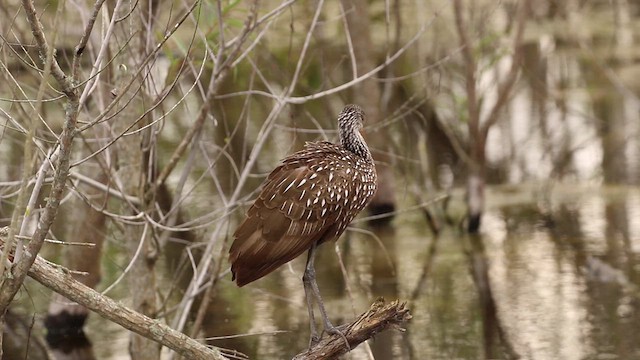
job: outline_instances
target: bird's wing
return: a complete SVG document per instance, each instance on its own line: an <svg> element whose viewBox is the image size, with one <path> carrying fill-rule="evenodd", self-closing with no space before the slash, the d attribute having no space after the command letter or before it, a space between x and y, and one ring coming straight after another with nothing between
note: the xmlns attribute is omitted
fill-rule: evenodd
<svg viewBox="0 0 640 360"><path fill-rule="evenodd" d="M344 169L328 168L332 156L324 156L322 161L310 161L299 153L289 157L268 176L258 197L247 213L247 217L234 234L235 239L230 251L230 260L234 277L239 287L262 277L309 249L313 243L336 238L344 229L337 229L341 224L344 200L344 194L340 195L336 184L349 185L351 179Z"/></svg>

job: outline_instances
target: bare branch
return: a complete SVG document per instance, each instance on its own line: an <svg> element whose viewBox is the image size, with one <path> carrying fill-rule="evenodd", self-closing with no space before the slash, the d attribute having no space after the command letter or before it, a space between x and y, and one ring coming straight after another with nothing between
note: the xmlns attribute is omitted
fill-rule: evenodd
<svg viewBox="0 0 640 360"><path fill-rule="evenodd" d="M292 79L288 90L288 94L292 94L298 81L298 78L301 72L304 61L309 45L311 39L318 22L324 2L324 0L320 0L318 4L311 24L304 41Z"/></svg>
<svg viewBox="0 0 640 360"><path fill-rule="evenodd" d="M209 114L211 109L211 105L218 91L218 87L229 72L230 69L229 64L233 61L229 60L237 56L244 41L239 41L227 59L224 64L220 65L220 69L216 69L214 80L214 86L210 89L194 123L172 155L168 163L161 171L156 180L156 187L161 186L175 167L187 148L192 142L193 139L201 130L205 120ZM241 38L245 41L254 22L257 9L257 4L254 0L252 7L252 11L246 20L242 33L244 34ZM218 58L220 58L223 50L221 49ZM220 44L222 49L225 44Z"/></svg>
<svg viewBox="0 0 640 360"><path fill-rule="evenodd" d="M22 245L20 238L25 236L27 232L27 228L30 218L34 215L33 211L35 208L37 200L40 194L40 191L45 180L47 174L52 163L56 162L59 154L59 147L52 154L48 154L44 160L38 172L36 180L29 200L26 207L24 216L18 236L17 248L15 257L16 261L19 261L21 257Z"/></svg>
<svg viewBox="0 0 640 360"><path fill-rule="evenodd" d="M5 279L0 288L0 313L3 313L22 284L30 268L42 246L45 238L56 216L64 191L69 169L72 145L72 141L74 137L78 114L79 104L77 95L69 79L59 66L54 56L49 59L51 72L67 97L67 103L65 109L65 121L59 141L60 150L58 163L54 174L54 178L45 209L30 242L27 247L23 257L19 260L13 270L13 277ZM34 36L37 42L40 55L43 61L50 50L46 41L41 23L38 18L32 0L23 0L22 4L25 11Z"/></svg>
<svg viewBox="0 0 640 360"><path fill-rule="evenodd" d="M288 104L303 104L309 101L314 100L340 92L350 88L372 77L399 58L403 54L415 43L426 30L426 26L424 24L418 32L401 48L381 64L370 71L345 83L330 89L309 95L296 97L292 96L281 97L277 95L268 92L257 90L242 91L226 94L216 96L215 99L222 99L236 96L257 95L268 97L278 101L282 101Z"/></svg>
<svg viewBox="0 0 640 360"><path fill-rule="evenodd" d="M41 60L44 64L47 56L50 50L44 32L42 24L38 17L33 1L29 0L22 0L22 5L25 11L33 35L36 41ZM54 55L51 64L51 73L62 88L62 91L68 96L75 96L74 93L73 85L70 80L60 67Z"/></svg>
<svg viewBox="0 0 640 360"><path fill-rule="evenodd" d="M189 359L226 359L217 348L210 348L196 341L158 321L145 316L101 294L79 282L72 277L69 270L61 266L54 267L41 257L37 255L33 264L29 270L29 276L45 286L73 301L95 312L101 316L122 326L127 329L170 348ZM8 227L0 229L0 248L4 253L4 239L8 232Z"/></svg>
<svg viewBox="0 0 640 360"><path fill-rule="evenodd" d="M87 43L89 39L94 26L95 22L105 0L97 0L94 6L93 11L85 27L85 29L79 42L75 49L74 57L72 64L72 77L74 81L77 80L77 76L79 68L80 58L83 53Z"/></svg>
<svg viewBox="0 0 640 360"><path fill-rule="evenodd" d="M460 41L464 62L465 82L467 96L468 116L470 134L472 139L478 139L479 121L480 123L478 106L476 82L476 70L477 66L475 57L473 53L473 47L468 33L467 24L463 17L461 0L453 0L454 7L455 23Z"/></svg>
<svg viewBox="0 0 640 360"><path fill-rule="evenodd" d="M380 298L371 305L369 310L359 316L356 320L349 324L338 327L343 333L349 343L351 350L380 332L390 329L395 329L404 331L400 326L409 321L412 317L405 305L397 300L385 304L384 299ZM342 336L335 334L336 335L325 336L321 341L306 352L297 355L292 359L297 360L330 359L336 358L348 352Z"/></svg>
<svg viewBox="0 0 640 360"><path fill-rule="evenodd" d="M516 21L517 27L515 36L512 45L514 52L510 69L505 80L499 85L497 99L489 115L481 128L481 136L486 139L490 127L498 121L499 117L498 115L506 103L511 93L513 86L519 75L521 66L521 62L523 55L522 40L529 10L529 0L520 0L517 12L517 17Z"/></svg>
<svg viewBox="0 0 640 360"><path fill-rule="evenodd" d="M99 77L101 65L109 47L110 39L113 33L115 25L115 16L118 12L120 7L124 1L122 0L118 0L113 10L113 15L108 28L102 40L102 46L100 49L96 58L87 82L80 98L80 104L84 105L90 93L97 83ZM81 39L76 50L76 54L74 57L74 66L76 66L75 61L79 51L83 51L83 42L89 41L87 40ZM94 11L98 11L97 7ZM90 30L88 26L86 30Z"/></svg>
<svg viewBox="0 0 640 360"><path fill-rule="evenodd" d="M352 76L354 79L358 77L357 64L353 45L349 27L347 21L347 17L342 0L339 4L342 15L343 27L345 31L345 36L347 43L347 49L348 47L351 62Z"/></svg>

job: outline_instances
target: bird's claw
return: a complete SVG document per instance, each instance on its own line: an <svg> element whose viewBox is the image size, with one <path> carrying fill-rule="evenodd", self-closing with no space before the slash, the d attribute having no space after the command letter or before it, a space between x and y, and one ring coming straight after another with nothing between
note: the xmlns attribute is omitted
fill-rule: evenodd
<svg viewBox="0 0 640 360"><path fill-rule="evenodd" d="M339 335L344 341L347 351L348 353L351 349L349 343L344 333L336 327L334 326L327 326L329 327L325 327L325 332L330 335Z"/></svg>
<svg viewBox="0 0 640 360"><path fill-rule="evenodd" d="M329 335L336 335L340 336L343 340L346 346L347 352L351 351L350 345L344 333L337 327L332 325L330 326L326 326L320 335L315 332L311 334L309 346L309 351L320 342L323 334L326 333Z"/></svg>
<svg viewBox="0 0 640 360"><path fill-rule="evenodd" d="M309 349L309 350L320 342L321 337L316 333L314 334L312 334L310 338Z"/></svg>

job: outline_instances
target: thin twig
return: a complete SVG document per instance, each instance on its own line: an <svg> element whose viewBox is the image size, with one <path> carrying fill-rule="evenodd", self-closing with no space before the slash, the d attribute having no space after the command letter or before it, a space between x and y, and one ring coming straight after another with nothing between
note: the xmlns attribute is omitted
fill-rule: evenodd
<svg viewBox="0 0 640 360"><path fill-rule="evenodd" d="M87 44L93 29L95 22L105 0L97 0L94 5L92 13L88 20L79 43L76 45L73 59L72 64L72 73L71 75L73 80L76 81L77 79L80 61L80 57L81 57Z"/></svg>
<svg viewBox="0 0 640 360"><path fill-rule="evenodd" d="M292 96L281 97L272 93L258 90L242 91L220 95L216 95L215 99L221 99L238 96L255 95L264 96L275 100L284 102L288 104L303 104L309 101L325 97L348 89L372 77L399 58L403 54L415 43L426 30L426 26L422 26L419 31L417 31L413 38L408 41L404 46L381 64L370 71L360 76L333 88L329 89L309 95L296 97Z"/></svg>
<svg viewBox="0 0 640 360"><path fill-rule="evenodd" d="M22 255L23 244L21 240L29 237L26 237L27 229L30 222L34 215L35 206L40 194L40 191L45 180L47 174L51 165L56 162L59 155L59 148L56 148L54 151L46 156L37 174L35 184L32 190L31 196L27 204L25 211L25 215L22 221L19 233L16 237L18 238L15 257L15 261L19 261Z"/></svg>
<svg viewBox="0 0 640 360"><path fill-rule="evenodd" d="M0 288L0 313L3 313L19 289L42 246L45 238L56 216L68 176L72 145L77 121L79 105L77 94L73 88L71 81L61 69L56 59L51 56L49 64L52 74L67 97L67 103L65 107L65 121L59 141L60 150L58 163L54 173L54 178L44 211L30 242L29 243L23 256L14 268L13 277L5 279ZM46 40L41 22L38 17L32 0L22 0L22 5L25 10L32 33L35 38L41 58L44 59L46 54L52 54Z"/></svg>
<svg viewBox="0 0 640 360"><path fill-rule="evenodd" d="M50 49L45 36L43 27L32 0L22 0L21 3L27 17L28 22L31 28L31 32L35 39L40 56L44 60L50 51ZM61 68L56 59L54 57L51 66L51 73L61 87L62 91L69 97L75 97L73 86L70 80Z"/></svg>

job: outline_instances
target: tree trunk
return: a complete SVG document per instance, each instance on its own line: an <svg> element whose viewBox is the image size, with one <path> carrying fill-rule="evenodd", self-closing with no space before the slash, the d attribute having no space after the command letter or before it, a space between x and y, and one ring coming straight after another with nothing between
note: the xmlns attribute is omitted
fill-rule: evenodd
<svg viewBox="0 0 640 360"><path fill-rule="evenodd" d="M481 117L482 102L477 90L478 68L476 55L469 30L470 20L463 15L465 11L460 0L455 0L453 4L455 21L463 56L464 64L465 86L467 98L468 122L468 127L470 146L470 170L467 187L468 220L467 229L470 234L478 233L485 200L484 190L486 179L485 173L486 163L486 144L490 128L500 119L500 115L507 103L515 83L519 76L523 53L522 41L528 13L530 8L528 0L520 1L514 13L515 19L513 46L514 51L510 68L501 81L496 83L497 93L496 100L486 115Z"/></svg>
<svg viewBox="0 0 640 360"><path fill-rule="evenodd" d="M483 212L485 200L485 194L484 190L485 184L485 179L483 175L474 171L468 176L467 187L468 222L467 227L468 233L473 234L478 233L480 228L481 218Z"/></svg>
<svg viewBox="0 0 640 360"><path fill-rule="evenodd" d="M149 125L145 130L132 133L150 123L149 114L135 124L145 110L145 105L151 103L145 97L144 71L136 75L149 51L147 37L153 37L149 16L150 1L142 1L132 10L126 6L125 14L116 14L115 16L129 15L132 21L124 21L119 27L116 38L121 43L115 44L114 53L125 47L115 63L127 65L118 67L114 73L118 74L116 81L118 94L124 93L123 104L129 99L133 99L115 118L112 130L115 135L130 132L115 143L115 156L117 163L116 184L121 186L124 193L137 197L140 201L138 206L124 202L120 213L126 216L136 216L144 213L151 217L153 212L152 197L145 195L153 182L153 175L155 158L154 147L150 137L154 136L155 127ZM156 286L155 265L157 258L156 243L153 238L153 230L143 216L134 222L123 223L122 238L126 246L130 258L133 263L127 276L133 309L151 318L156 318L158 310L158 305L156 297ZM132 332L129 350L133 360L155 360L160 358L160 346L156 343ZM126 39L132 39L126 44Z"/></svg>
<svg viewBox="0 0 640 360"><path fill-rule="evenodd" d="M146 224L125 224L123 228L123 238L133 265L127 277L129 284L133 309L154 319L157 313L155 267L157 252L152 234L152 229ZM129 205L125 204L122 213L126 215L135 215L141 212L151 212L152 208L144 198L145 191L148 187L149 176L147 172L149 160L144 156L143 149L148 142L143 134L122 138L116 145L119 166L118 177L124 185L124 191L128 194L136 194L141 201L141 209L131 209ZM160 348L157 343L132 333L130 348L132 359L160 359ZM133 121L136 116L123 116L124 120Z"/></svg>

